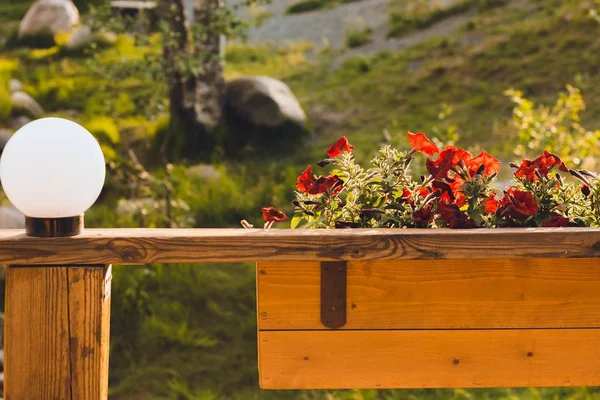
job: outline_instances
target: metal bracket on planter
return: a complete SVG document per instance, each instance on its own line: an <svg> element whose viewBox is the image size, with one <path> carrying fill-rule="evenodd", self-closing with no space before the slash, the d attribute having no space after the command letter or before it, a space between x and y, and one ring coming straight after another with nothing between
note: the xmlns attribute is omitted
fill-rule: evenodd
<svg viewBox="0 0 600 400"><path fill-rule="evenodd" d="M347 263L343 261L336 261L334 262L321 262L321 321L326 327L334 329L346 325L347 272Z"/></svg>

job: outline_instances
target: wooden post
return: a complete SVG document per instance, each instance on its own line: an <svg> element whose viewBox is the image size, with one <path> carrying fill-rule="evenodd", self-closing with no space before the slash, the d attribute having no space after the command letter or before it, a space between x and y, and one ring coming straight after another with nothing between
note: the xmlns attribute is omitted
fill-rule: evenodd
<svg viewBox="0 0 600 400"><path fill-rule="evenodd" d="M10 400L106 400L108 395L108 368L110 313L111 267L103 265L89 266L11 266L7 268L6 280L5 335L5 399Z"/></svg>

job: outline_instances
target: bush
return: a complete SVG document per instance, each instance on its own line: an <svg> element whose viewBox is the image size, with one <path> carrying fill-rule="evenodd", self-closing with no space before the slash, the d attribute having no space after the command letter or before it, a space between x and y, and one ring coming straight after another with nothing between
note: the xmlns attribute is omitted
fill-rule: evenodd
<svg viewBox="0 0 600 400"><path fill-rule="evenodd" d="M328 0L302 0L298 2L289 6L286 12L287 14L291 14L308 12L317 10L325 8L329 6L330 4Z"/></svg>
<svg viewBox="0 0 600 400"><path fill-rule="evenodd" d="M372 33L374 33L370 27L365 27L360 30L348 30L346 33L346 43L349 48L355 48L364 45L373 41Z"/></svg>
<svg viewBox="0 0 600 400"><path fill-rule="evenodd" d="M12 110L11 94L8 85L8 75L0 75L0 121L6 120L10 117Z"/></svg>
<svg viewBox="0 0 600 400"><path fill-rule="evenodd" d="M389 37L398 37L404 34L415 30L424 29L442 20L451 16L463 13L470 9L473 4L473 0L464 0L446 8L441 8L437 6L431 6L429 2L423 3L417 3L413 4L412 9L392 12L390 15L390 30L388 34Z"/></svg>

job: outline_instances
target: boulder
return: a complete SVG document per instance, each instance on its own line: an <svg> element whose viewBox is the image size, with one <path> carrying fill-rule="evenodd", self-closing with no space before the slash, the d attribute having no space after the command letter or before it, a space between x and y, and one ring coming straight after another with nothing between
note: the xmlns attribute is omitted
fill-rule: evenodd
<svg viewBox="0 0 600 400"><path fill-rule="evenodd" d="M37 0L30 8L21 22L19 27L18 38L33 37L47 35L53 35L57 33L71 30L73 26L78 25L80 18L79 13L76 7L71 0Z"/></svg>
<svg viewBox="0 0 600 400"><path fill-rule="evenodd" d="M285 83L273 78L264 76L250 76L229 81L226 85L226 93L225 102L228 110L255 127L277 128L287 123L292 123L299 126L304 127L306 123L306 116L296 97Z"/></svg>
<svg viewBox="0 0 600 400"><path fill-rule="evenodd" d="M82 25L69 39L65 45L65 48L70 51L76 51L84 49L88 47L94 42L101 46L109 46L114 44L117 40L117 35L114 33L106 30L102 30L96 33L93 32L90 26L86 25Z"/></svg>
<svg viewBox="0 0 600 400"><path fill-rule="evenodd" d="M33 97L26 93L21 91L11 93L11 99L13 111L25 111L29 115L35 118L40 117L44 112L43 108L39 104Z"/></svg>
<svg viewBox="0 0 600 400"><path fill-rule="evenodd" d="M6 145L8 141L11 137L11 132L5 129L0 129L0 154L1 154Z"/></svg>
<svg viewBox="0 0 600 400"><path fill-rule="evenodd" d="M25 229L25 218L24 214L17 210L14 206L10 205L4 205L0 207L0 229Z"/></svg>
<svg viewBox="0 0 600 400"><path fill-rule="evenodd" d="M30 117L23 115L16 117L9 120L8 124L12 130L13 129L15 131L19 130L19 129L27 124L33 120Z"/></svg>
<svg viewBox="0 0 600 400"><path fill-rule="evenodd" d="M83 25L70 37L65 46L68 50L78 50L83 49L89 46L94 40L94 35L90 26L86 25Z"/></svg>
<svg viewBox="0 0 600 400"><path fill-rule="evenodd" d="M198 164L187 167L186 174L189 177L194 177L202 179L206 181L214 181L219 180L222 176L221 171L216 168L212 165L208 164Z"/></svg>
<svg viewBox="0 0 600 400"><path fill-rule="evenodd" d="M23 89L23 84L19 81L15 79L11 79L9 82L9 88L11 92L15 92L22 91Z"/></svg>

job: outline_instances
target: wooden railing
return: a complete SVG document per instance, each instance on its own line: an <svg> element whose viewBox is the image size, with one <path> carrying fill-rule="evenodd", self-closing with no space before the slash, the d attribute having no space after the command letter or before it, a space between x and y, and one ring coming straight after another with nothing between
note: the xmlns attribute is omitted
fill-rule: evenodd
<svg viewBox="0 0 600 400"><path fill-rule="evenodd" d="M583 228L460 230L365 230L124 229L90 229L76 237L36 238L15 230L0 230L0 263L8 265L7 274L5 325L5 396L8 400L77 399L107 399L110 303L111 264L135 265L151 263L258 262L260 267L259 284L259 364L263 388L346 387L383 387L496 386L600 384L600 326L600 297L589 291L592 284L600 294L600 229ZM481 283L492 289L496 279L508 279L502 286L507 293L514 290L517 303L505 299L493 307L498 320L464 317L465 308L474 313L494 300L481 290L471 306L448 307L449 312L462 312L462 323L451 324L452 315L432 321L421 317L399 324L403 314L389 305L399 300L398 291L407 289L402 271L410 271L410 278L435 291L438 286L427 286L444 267L440 260L457 260L448 264L457 271L450 281L463 281L462 289ZM526 366L519 357L498 364L498 368L508 368L503 375L479 369L457 355L449 358L451 373L418 351L418 344L433 354L441 354L443 346L466 352L495 338L510 344L486 348L491 357L501 357L514 346L534 346L537 339L545 352L562 342L567 346L553 355L523 349ZM346 288L343 296L344 320L348 312L348 324L334 336L323 334L317 305L321 286L321 315L323 319L323 277L328 265L340 265L345 286L348 273L348 306L356 311L346 311ZM367 317L350 297L362 288L377 288L375 299L387 302L379 304L370 299L364 303L381 310ZM383 349L372 346L387 346L376 369L379 381L368 378L369 362L348 371L348 364ZM534 307L514 318L508 318L520 304L527 305L528 290L537 292ZM547 277L554 285L569 281L564 290L545 291L543 271L556 271ZM536 318L535 310L554 308L564 314L564 318ZM421 362L420 366L401 367L395 351ZM428 305L412 301L402 312L421 313ZM418 340L410 352L397 340ZM565 363L564 355L579 345L574 357ZM374 267L387 271L384 277L373 277ZM366 341L373 344L353 353L357 345ZM300 306L286 311L290 297ZM514 329L513 333L494 334L499 329ZM427 382L427 370L439 377ZM511 379L511 367L522 374ZM556 330L539 336L536 330ZM435 268L423 268L430 259ZM571 377L569 370L584 375ZM296 354L290 340L299 346ZM318 374L329 368L331 375ZM489 275L478 275L478 267ZM467 290L461 301L469 301ZM569 267L571 259L581 259ZM522 259L523 276L518 271ZM587 342L582 353L581 341ZM441 347L427 347L439 342ZM330 350L331 356L320 354ZM445 302L442 295L436 301Z"/></svg>

